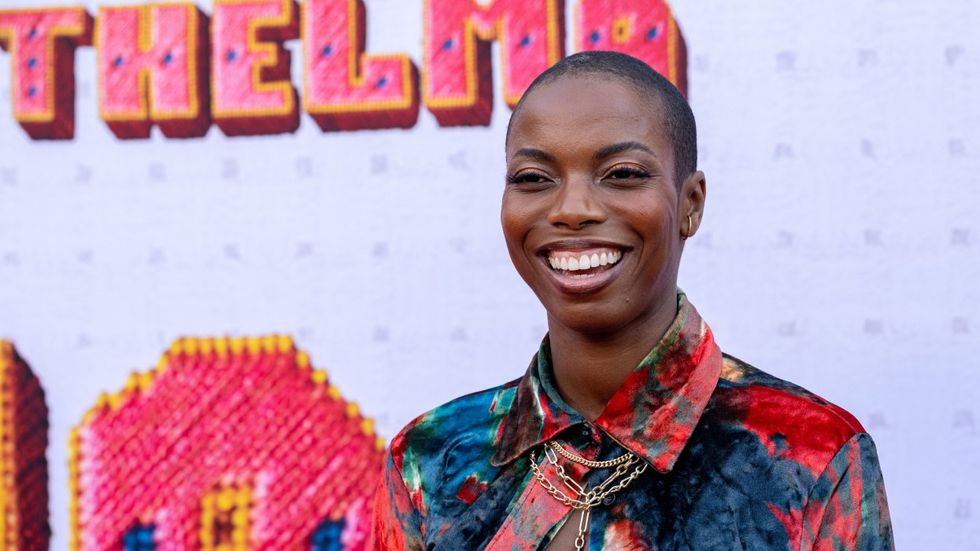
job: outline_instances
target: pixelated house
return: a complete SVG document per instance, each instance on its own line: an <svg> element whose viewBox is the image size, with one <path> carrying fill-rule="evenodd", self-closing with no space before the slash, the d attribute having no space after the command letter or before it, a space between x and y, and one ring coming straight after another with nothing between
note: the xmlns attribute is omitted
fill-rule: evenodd
<svg viewBox="0 0 980 551"><path fill-rule="evenodd" d="M8 341L0 340L0 550L26 550L47 549L49 540L46 448L48 423L44 393L38 379Z"/></svg>
<svg viewBox="0 0 980 551"><path fill-rule="evenodd" d="M369 420L361 416L356 405L343 399L322 370L312 369L307 354L297 351L289 337L270 336L261 338L180 339L174 343L151 372L132 374L122 392L103 396L72 432L69 453L71 489L71 547L78 550L354 550L366 548L372 498L381 470L384 449Z"/></svg>

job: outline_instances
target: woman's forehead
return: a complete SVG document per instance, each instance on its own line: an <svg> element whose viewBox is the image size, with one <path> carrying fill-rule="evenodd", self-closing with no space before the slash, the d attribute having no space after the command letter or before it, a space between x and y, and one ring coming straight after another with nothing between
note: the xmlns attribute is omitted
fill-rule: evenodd
<svg viewBox="0 0 980 551"><path fill-rule="evenodd" d="M659 142L662 137L663 116L659 99L618 78L607 78L603 75L576 75L561 77L538 86L525 97L512 117L507 143L508 155L515 145L522 146L527 141L550 143L572 140L580 142L592 137L618 141L635 140ZM651 147L659 145L651 142Z"/></svg>

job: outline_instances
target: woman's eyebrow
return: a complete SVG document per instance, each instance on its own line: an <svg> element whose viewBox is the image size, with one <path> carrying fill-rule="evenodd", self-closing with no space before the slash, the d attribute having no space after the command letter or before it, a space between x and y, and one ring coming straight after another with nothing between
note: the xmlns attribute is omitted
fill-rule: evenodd
<svg viewBox="0 0 980 551"><path fill-rule="evenodd" d="M514 157L527 157L538 160L549 162L556 160L554 156L542 150L531 148L521 148L515 152Z"/></svg>
<svg viewBox="0 0 980 551"><path fill-rule="evenodd" d="M594 160L598 160L621 153L632 150L637 150L645 152L656 157L656 153L649 147L639 142L633 141L628 141L614 144L604 147L597 151L594 156Z"/></svg>

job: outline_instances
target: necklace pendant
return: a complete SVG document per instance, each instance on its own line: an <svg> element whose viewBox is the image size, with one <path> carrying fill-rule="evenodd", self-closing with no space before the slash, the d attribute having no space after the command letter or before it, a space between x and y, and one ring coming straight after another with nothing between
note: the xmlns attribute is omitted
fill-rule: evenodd
<svg viewBox="0 0 980 551"><path fill-rule="evenodd" d="M586 536L589 528L590 520L590 508L588 507L582 509L580 514L578 532L575 542L575 547L576 551L581 551L585 549L587 541Z"/></svg>
<svg viewBox="0 0 980 551"><path fill-rule="evenodd" d="M587 537L590 527L591 508L603 504L610 505L614 499L614 494L623 490L646 470L647 464L639 460L630 452L625 453L614 460L600 461L587 460L569 452L554 441L544 446L545 459L541 462L543 467L546 463L550 463L558 477L572 495L566 494L545 477L538 465L535 450L530 453L530 469L534 477L547 493L563 504L580 512L578 531L574 543L576 551L587 550L588 541ZM592 468L607 468L616 467L615 471L602 482L590 489L572 479L565 471L558 459L559 455L573 462ZM634 467L631 473L627 474L631 466L640 461L640 466Z"/></svg>

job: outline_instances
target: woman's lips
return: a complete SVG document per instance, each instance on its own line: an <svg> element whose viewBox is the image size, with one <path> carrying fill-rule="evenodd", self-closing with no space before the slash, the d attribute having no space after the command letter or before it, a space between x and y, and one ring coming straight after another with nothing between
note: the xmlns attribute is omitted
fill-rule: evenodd
<svg viewBox="0 0 980 551"><path fill-rule="evenodd" d="M619 267L625 251L621 249L608 246L566 249L549 249L542 259L552 279L561 291L572 294L581 294L594 292L606 286L619 272Z"/></svg>
<svg viewBox="0 0 980 551"><path fill-rule="evenodd" d="M604 266L616 264L622 257L622 250L602 247L589 249L569 251L555 250L549 251L547 257L551 268L555 270L575 272L588 270Z"/></svg>

